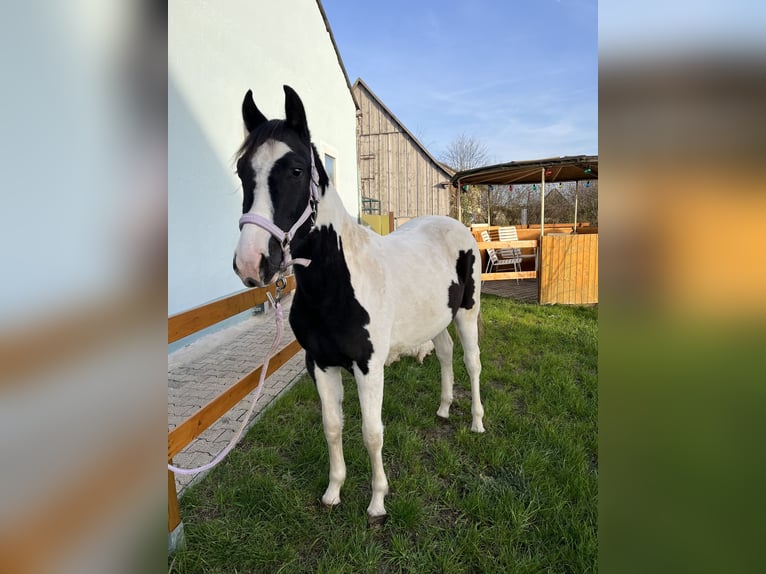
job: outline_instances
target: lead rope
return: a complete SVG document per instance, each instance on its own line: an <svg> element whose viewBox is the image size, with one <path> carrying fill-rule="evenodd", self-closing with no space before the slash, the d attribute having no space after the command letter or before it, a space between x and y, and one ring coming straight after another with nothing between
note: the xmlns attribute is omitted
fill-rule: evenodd
<svg viewBox="0 0 766 574"><path fill-rule="evenodd" d="M168 469L176 474L187 475L196 474L211 469L223 460L233 448L240 438L252 415L255 406L261 394L266 375L268 368L269 362L276 352L282 337L283 331L283 316L281 304L281 293L287 283L284 278L281 274L276 283L276 297L272 297L271 293L267 292L270 301L275 309L276 331L276 336L263 364L258 385L249 408L239 429L224 449L211 461L201 466L190 469L185 469L174 466L168 462Z"/></svg>

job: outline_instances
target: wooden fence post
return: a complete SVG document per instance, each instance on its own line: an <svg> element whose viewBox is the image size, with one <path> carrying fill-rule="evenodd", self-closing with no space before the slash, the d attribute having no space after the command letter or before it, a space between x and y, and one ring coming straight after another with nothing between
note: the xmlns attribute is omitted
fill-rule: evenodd
<svg viewBox="0 0 766 574"><path fill-rule="evenodd" d="M175 476L173 472L168 469L168 553L171 554L183 545L183 524L181 520L175 482ZM169 462L172 464L172 458Z"/></svg>
<svg viewBox="0 0 766 574"><path fill-rule="evenodd" d="M548 262L544 256L543 252L546 245L546 238L541 234L539 240L539 246L537 252L537 259L536 263L537 275L537 300L538 304L542 304L543 286L543 282L545 275L548 271L547 267Z"/></svg>

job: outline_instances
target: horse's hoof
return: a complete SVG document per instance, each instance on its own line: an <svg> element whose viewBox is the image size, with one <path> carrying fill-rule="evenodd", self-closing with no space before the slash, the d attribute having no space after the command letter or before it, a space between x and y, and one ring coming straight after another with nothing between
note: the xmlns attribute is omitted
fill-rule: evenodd
<svg viewBox="0 0 766 574"><path fill-rule="evenodd" d="M436 418L437 422L443 425L447 425L451 422L450 421L448 417L443 417L438 414L436 414Z"/></svg>
<svg viewBox="0 0 766 574"><path fill-rule="evenodd" d="M335 508L340 505L340 500L333 501L332 503L328 503L324 502L320 497L319 502L319 507L322 509L327 510L331 510Z"/></svg>
<svg viewBox="0 0 766 574"><path fill-rule="evenodd" d="M380 528L386 523L388 516L387 514L376 516L372 516L368 515L368 528Z"/></svg>

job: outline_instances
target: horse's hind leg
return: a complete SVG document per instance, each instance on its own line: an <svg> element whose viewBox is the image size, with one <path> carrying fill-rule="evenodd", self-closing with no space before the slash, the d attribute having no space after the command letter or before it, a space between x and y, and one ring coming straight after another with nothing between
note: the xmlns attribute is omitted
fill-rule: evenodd
<svg viewBox="0 0 766 574"><path fill-rule="evenodd" d="M453 342L446 328L436 336L433 340L434 347L441 367L441 394L440 405L436 415L446 420L449 416L449 412L453 399L453 385L454 381L452 359L453 361Z"/></svg>
<svg viewBox="0 0 766 574"><path fill-rule="evenodd" d="M484 412L480 397L480 378L481 370L480 353L478 343L478 328L479 310L477 306L470 309L460 309L456 315L455 322L464 352L464 363L470 377L472 401L472 425L471 430L475 432L484 432L483 419Z"/></svg>
<svg viewBox="0 0 766 574"><path fill-rule="evenodd" d="M321 500L324 505L333 506L340 503L340 490L346 476L346 467L343 454L342 439L343 416L342 412L343 388L340 370L338 367L328 367L325 372L317 366L314 370L316 385L321 401L323 424L328 447L330 468L329 475L329 484Z"/></svg>

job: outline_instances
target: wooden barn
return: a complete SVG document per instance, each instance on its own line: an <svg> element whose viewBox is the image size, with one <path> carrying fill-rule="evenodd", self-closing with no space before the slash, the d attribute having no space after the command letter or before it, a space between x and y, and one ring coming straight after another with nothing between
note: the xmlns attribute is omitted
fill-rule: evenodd
<svg viewBox="0 0 766 574"><path fill-rule="evenodd" d="M414 135L410 132L360 78L353 84L353 92L360 109L357 135L362 207L363 213L387 215L392 212L395 226L401 225L412 217L435 214L450 215L450 184L451 170L436 160Z"/></svg>

